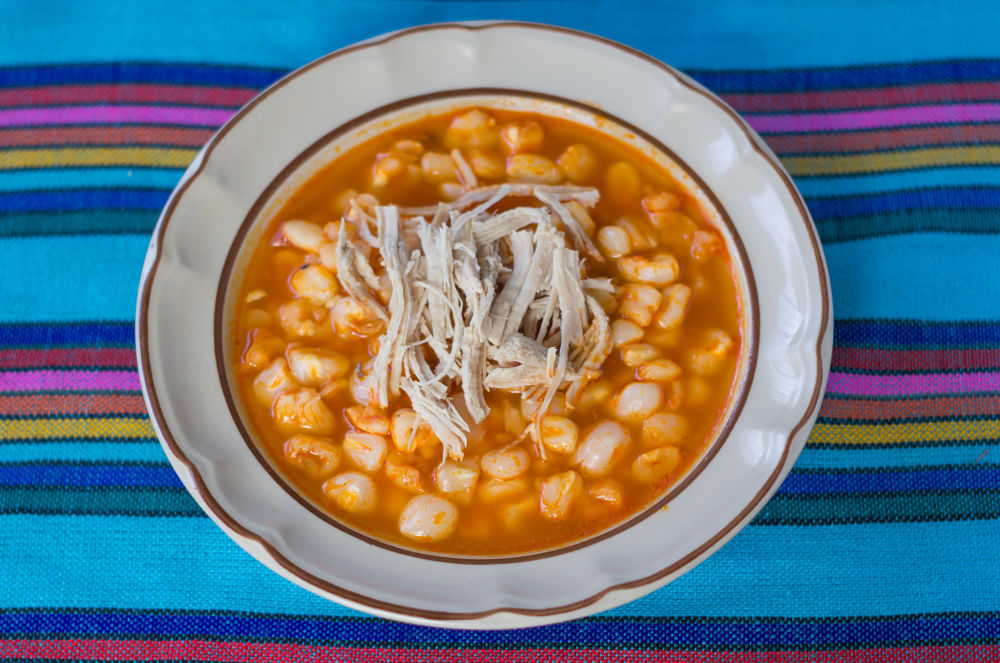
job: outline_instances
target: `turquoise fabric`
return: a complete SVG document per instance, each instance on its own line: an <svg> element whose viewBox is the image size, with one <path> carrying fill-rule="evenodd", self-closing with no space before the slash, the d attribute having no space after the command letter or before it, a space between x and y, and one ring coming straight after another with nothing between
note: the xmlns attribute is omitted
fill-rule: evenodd
<svg viewBox="0 0 1000 663"><path fill-rule="evenodd" d="M1000 376L1000 125L988 119L1000 106L1000 2L626 2L394 0L327 2L0 2L0 506L0 659L160 660L602 660L794 661L821 660L1000 660L1000 449L992 433L1000 416L1000 392L968 389ZM255 562L204 516L179 484L148 425L135 435L123 423L145 422L132 353L136 290L152 226L183 168L158 156L150 162L108 165L90 148L177 150L188 159L219 124L173 126L132 120L91 122L78 109L148 106L235 112L240 103L211 101L225 94L245 100L288 71L349 43L415 24L484 18L558 23L618 40L689 72L757 124L872 110L934 112L944 119L816 131L769 131L763 135L787 165L817 220L832 283L835 324L833 379L841 386L830 390L820 413L824 439L811 439L788 480L760 516L708 561L664 588L603 615L563 626L501 634L450 633L386 623L313 596ZM949 433L925 439L907 432L920 423ZM19 119L48 110L64 114L46 125ZM888 394L869 386L883 379L900 381ZM823 159L858 160L843 173ZM946 382L943 392L921 387L924 378Z"/></svg>

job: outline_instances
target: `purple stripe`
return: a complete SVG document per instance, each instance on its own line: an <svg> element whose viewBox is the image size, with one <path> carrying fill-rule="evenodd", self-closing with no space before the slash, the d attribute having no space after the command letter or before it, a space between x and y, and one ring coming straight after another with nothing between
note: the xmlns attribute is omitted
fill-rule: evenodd
<svg viewBox="0 0 1000 663"><path fill-rule="evenodd" d="M80 124L119 124L124 123L190 125L217 127L221 125L233 115L235 111L228 109L206 108L179 106L131 105L85 105L79 106L24 108L0 110L0 126Z"/></svg>
<svg viewBox="0 0 1000 663"><path fill-rule="evenodd" d="M137 371L124 370L100 371L88 370L39 370L35 371L0 371L0 392L32 391L45 390L82 391L112 390L117 391L139 391L140 385Z"/></svg>
<svg viewBox="0 0 1000 663"><path fill-rule="evenodd" d="M749 114L743 115L755 129L762 133L804 132L868 129L883 127L952 123L1000 121L1000 104L947 104L912 106L856 111L773 114Z"/></svg>
<svg viewBox="0 0 1000 663"><path fill-rule="evenodd" d="M903 396L1000 391L1000 372L987 372L940 374L863 375L835 372L831 372L826 391L833 394L850 394L866 396Z"/></svg>

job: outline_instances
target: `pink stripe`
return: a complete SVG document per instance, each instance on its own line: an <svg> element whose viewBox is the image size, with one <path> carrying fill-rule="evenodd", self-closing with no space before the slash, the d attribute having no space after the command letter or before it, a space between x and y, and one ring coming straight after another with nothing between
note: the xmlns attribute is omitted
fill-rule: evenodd
<svg viewBox="0 0 1000 663"><path fill-rule="evenodd" d="M1000 372L985 372L942 374L918 374L864 375L835 372L831 372L827 386L828 393L870 396L903 396L1000 391Z"/></svg>
<svg viewBox="0 0 1000 663"><path fill-rule="evenodd" d="M127 105L83 105L77 106L27 108L0 110L0 127L27 125L84 124L117 124L124 123L192 125L218 127L230 118L236 111L228 109L179 106Z"/></svg>
<svg viewBox="0 0 1000 663"><path fill-rule="evenodd" d="M36 371L0 371L0 392L51 390L74 391L106 390L125 391L138 391L141 387L136 370L118 370L106 371L84 370L38 370Z"/></svg>
<svg viewBox="0 0 1000 663"><path fill-rule="evenodd" d="M912 106L857 111L773 114L748 114L744 116L755 129L762 133L805 132L851 130L933 124L1000 121L1000 104L989 104L947 104Z"/></svg>
<svg viewBox="0 0 1000 663"><path fill-rule="evenodd" d="M5 660L23 659L129 661L134 660L157 661L188 659L217 662L240 661L308 662L352 660L363 661L390 660L400 663L462 662L469 663L494 663L500 661L520 663L561 660L583 663L613 663L637 660L655 660L667 663L838 663L944 661L996 660L1000 647L988 644L866 648L798 651L794 650L759 651L566 648L409 648L405 647L333 646L287 643L214 641L193 639L185 640L9 639L0 641L0 654Z"/></svg>

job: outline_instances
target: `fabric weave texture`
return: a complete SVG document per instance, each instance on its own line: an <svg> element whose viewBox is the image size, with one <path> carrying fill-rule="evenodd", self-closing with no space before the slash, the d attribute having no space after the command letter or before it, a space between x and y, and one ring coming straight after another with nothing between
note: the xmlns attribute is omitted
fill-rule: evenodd
<svg viewBox="0 0 1000 663"><path fill-rule="evenodd" d="M100 0L87 4L10 2L0 19L0 279L0 660L361 661L949 661L1000 661L1000 98L1000 9L988 3L832 3L809 7L774 1L664 4L389 0L267 5L256 1L121 4ZM789 477L753 522L711 559L667 587L608 613L562 625L504 632L430 629L376 619L321 600L262 567L214 526L180 484L155 438L142 401L134 351L134 305L141 263L158 214L187 164L221 124L262 89L296 66L356 40L417 23L490 17L561 23L623 41L686 71L742 113L777 153L807 200L823 244L831 276L835 320L832 371L817 425Z"/></svg>

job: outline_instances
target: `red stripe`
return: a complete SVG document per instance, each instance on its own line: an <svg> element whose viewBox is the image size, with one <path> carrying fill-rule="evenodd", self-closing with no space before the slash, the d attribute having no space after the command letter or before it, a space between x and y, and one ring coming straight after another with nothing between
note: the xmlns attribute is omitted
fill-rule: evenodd
<svg viewBox="0 0 1000 663"><path fill-rule="evenodd" d="M160 641L63 639L59 640L0 640L0 656L6 659L42 658L54 660L83 659L110 661L140 660L153 661L187 658L205 661L325 661L329 660L396 661L407 663L421 663L434 661L461 662L487 662L506 661L533 663L561 660L579 662L607 663L640 659L668 662L717 663L815 663L891 661L895 662L993 660L1000 655L1000 645L954 645L835 650L745 652L701 651L521 648L517 649L441 649L342 647L272 643L220 642L201 640L164 640Z"/></svg>
<svg viewBox="0 0 1000 663"><path fill-rule="evenodd" d="M766 137L767 144L779 154L803 154L860 152L875 151L923 146L947 145L995 144L998 140L997 129L994 124L973 124L942 125L879 130L875 131L857 131L771 135Z"/></svg>
<svg viewBox="0 0 1000 663"><path fill-rule="evenodd" d="M819 416L826 419L884 421L923 418L995 416L1000 410L1000 396L967 397L915 398L884 400L839 399L829 398L822 403Z"/></svg>
<svg viewBox="0 0 1000 663"><path fill-rule="evenodd" d="M966 82L922 84L923 85L831 90L801 91L778 93L736 93L724 95L726 101L742 112L787 112L877 107L931 103L992 101L1000 99L1000 92L994 82ZM100 84L96 85L70 85L38 86L0 89L0 106L9 107L96 103L162 103L233 107L242 106L256 94L259 90L235 87L153 84Z"/></svg>
<svg viewBox="0 0 1000 663"><path fill-rule="evenodd" d="M13 147L57 145L164 145L186 147L200 147L212 136L215 130L207 128L173 127L165 126L136 125L132 126L89 126L0 129L0 147Z"/></svg>
<svg viewBox="0 0 1000 663"><path fill-rule="evenodd" d="M27 348L0 349L0 369L55 368L77 368L81 367L96 368L133 368L137 366L135 351L130 348L98 348L79 347L75 348L47 348L43 349Z"/></svg>
<svg viewBox="0 0 1000 663"><path fill-rule="evenodd" d="M850 347L835 347L832 356L832 369L841 370L909 372L928 371L983 370L1000 367L1000 348L975 348L940 350L898 350Z"/></svg>
<svg viewBox="0 0 1000 663"><path fill-rule="evenodd" d="M726 101L740 112L785 112L863 108L948 102L1000 100L1000 90L994 81L935 83L905 86L787 92L781 93L738 93L723 95Z"/></svg>
<svg viewBox="0 0 1000 663"><path fill-rule="evenodd" d="M133 84L113 84L109 85L77 85L28 87L0 89L0 107L40 106L93 103L150 103L179 104L236 108L242 106L259 91L251 89L185 85Z"/></svg>
<svg viewBox="0 0 1000 663"><path fill-rule="evenodd" d="M61 394L32 394L0 395L0 415L27 416L104 415L141 415L147 413L142 396L137 394L95 394L63 393Z"/></svg>

